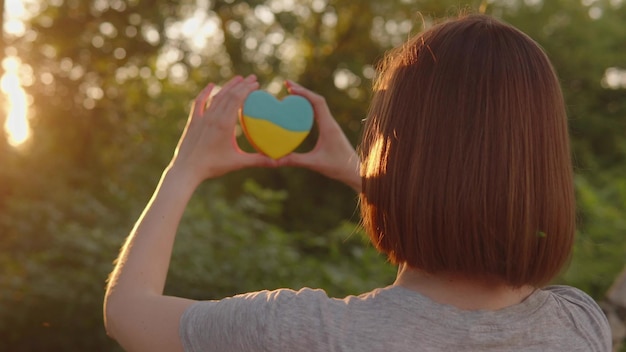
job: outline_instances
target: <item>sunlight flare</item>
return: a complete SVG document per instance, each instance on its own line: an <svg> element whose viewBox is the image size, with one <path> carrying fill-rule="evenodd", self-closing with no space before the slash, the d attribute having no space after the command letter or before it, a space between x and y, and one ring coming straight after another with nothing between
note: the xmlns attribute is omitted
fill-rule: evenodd
<svg viewBox="0 0 626 352"><path fill-rule="evenodd" d="M26 94L21 85L18 72L20 64L19 58L14 57L7 57L1 62L5 72L0 81L0 88L5 97L4 109L6 114L6 118L4 128L7 134L7 140L10 145L14 146L18 146L24 143L30 137L30 128L28 120L28 102Z"/></svg>

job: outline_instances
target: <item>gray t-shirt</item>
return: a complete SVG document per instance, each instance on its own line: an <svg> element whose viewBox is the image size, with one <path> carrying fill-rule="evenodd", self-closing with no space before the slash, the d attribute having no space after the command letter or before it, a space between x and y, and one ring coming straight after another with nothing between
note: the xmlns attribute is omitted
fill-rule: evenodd
<svg viewBox="0 0 626 352"><path fill-rule="evenodd" d="M297 291L284 289L244 294L218 301L205 301L196 303L188 308L181 319L180 335L185 351L308 351L386 351L564 351L607 352L611 350L611 334L607 319L594 300L578 289L565 286L552 286L535 292L520 304L495 311L468 311L437 303L418 293L398 286L389 286L358 296L350 296L343 299L329 298L323 290L304 289Z"/></svg>

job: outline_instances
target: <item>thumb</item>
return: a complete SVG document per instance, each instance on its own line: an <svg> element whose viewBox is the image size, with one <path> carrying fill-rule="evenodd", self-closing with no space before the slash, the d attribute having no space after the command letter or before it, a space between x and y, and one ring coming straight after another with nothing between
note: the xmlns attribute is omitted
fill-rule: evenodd
<svg viewBox="0 0 626 352"><path fill-rule="evenodd" d="M310 159L310 153L294 153L289 154L278 160L278 166L282 166L309 167L314 163Z"/></svg>
<svg viewBox="0 0 626 352"><path fill-rule="evenodd" d="M259 153L247 153L241 152L239 159L239 164L242 168L253 167L276 167L280 166L278 161L267 156Z"/></svg>

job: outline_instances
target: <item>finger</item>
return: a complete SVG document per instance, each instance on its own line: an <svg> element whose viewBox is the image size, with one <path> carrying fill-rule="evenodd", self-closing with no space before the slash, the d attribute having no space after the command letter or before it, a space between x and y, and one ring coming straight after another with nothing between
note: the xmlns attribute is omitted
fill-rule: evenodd
<svg viewBox="0 0 626 352"><path fill-rule="evenodd" d="M194 117L201 116L203 113L207 102L210 97L213 90L216 85L212 83L209 83L197 96L192 107L192 111L191 116Z"/></svg>
<svg viewBox="0 0 626 352"><path fill-rule="evenodd" d="M214 97L213 96L214 101L218 101L221 100L224 95L227 95L230 90L235 86L241 83L244 79L243 77L238 75L229 80L227 83L222 86L220 90L216 93Z"/></svg>
<svg viewBox="0 0 626 352"><path fill-rule="evenodd" d="M230 88L238 83L244 79L239 75L232 78L223 85L219 89L214 95L207 95L201 112L203 115L207 108L215 102L219 101L224 93L223 92L227 92Z"/></svg>
<svg viewBox="0 0 626 352"><path fill-rule="evenodd" d="M223 85L220 90L216 95L220 95L219 94L224 91L228 91L231 87L237 84L243 80L243 77L239 75L236 76L232 78Z"/></svg>
<svg viewBox="0 0 626 352"><path fill-rule="evenodd" d="M240 152L238 157L239 161L238 164L241 168L254 167L278 167L279 165L278 161L267 156L259 153L254 153Z"/></svg>
<svg viewBox="0 0 626 352"><path fill-rule="evenodd" d="M282 158L278 160L278 166L287 166L302 167L311 168L309 167L316 164L312 159L311 152L305 153L294 153L289 154Z"/></svg>
<svg viewBox="0 0 626 352"><path fill-rule="evenodd" d="M258 89L259 85L255 76L252 75L243 80L233 85L223 92L221 97L215 101L215 109L218 116L227 118L229 122L236 123L238 115L238 111L241 107L246 97L254 90Z"/></svg>
<svg viewBox="0 0 626 352"><path fill-rule="evenodd" d="M238 76L238 79L234 79L230 81L222 87L218 93L213 97L216 103L220 102L224 100L229 100L225 97L231 95L234 90L241 85L249 84L256 81L256 76L250 75L245 78Z"/></svg>

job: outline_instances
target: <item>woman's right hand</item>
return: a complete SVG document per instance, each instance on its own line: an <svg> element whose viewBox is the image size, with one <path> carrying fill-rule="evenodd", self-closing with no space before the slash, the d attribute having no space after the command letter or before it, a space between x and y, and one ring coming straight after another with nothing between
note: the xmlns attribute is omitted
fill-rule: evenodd
<svg viewBox="0 0 626 352"><path fill-rule="evenodd" d="M345 183L360 193L361 189L361 179L359 171L360 165L359 157L340 127L333 117L324 98L317 94L291 81L287 81L286 85L290 94L299 95L307 99L313 105L314 117L319 129L319 137L313 149L306 153L292 153L278 160L279 166L289 166L304 167L320 173L326 176Z"/></svg>
<svg viewBox="0 0 626 352"><path fill-rule="evenodd" d="M196 186L205 179L217 177L238 169L249 167L275 167L279 164L272 159L259 153L248 153L241 150L236 143L234 131L238 118L238 112L248 95L259 87L257 80L253 74L245 78L237 76L228 81L217 94L212 95L215 84L209 84L196 98L186 126L175 152L168 171L186 178L188 184Z"/></svg>

